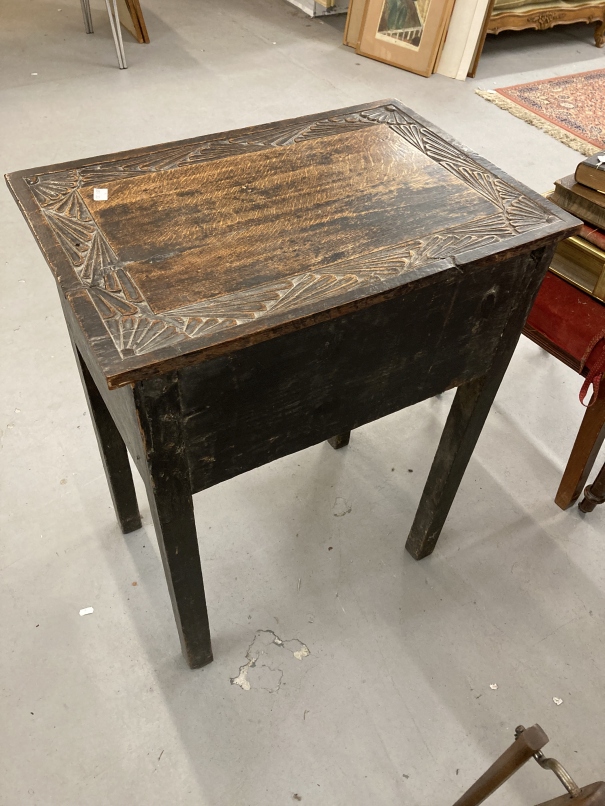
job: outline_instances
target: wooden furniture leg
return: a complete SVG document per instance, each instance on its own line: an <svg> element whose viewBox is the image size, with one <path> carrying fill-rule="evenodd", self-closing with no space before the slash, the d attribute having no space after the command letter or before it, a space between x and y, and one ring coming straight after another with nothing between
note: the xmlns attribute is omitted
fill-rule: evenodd
<svg viewBox="0 0 605 806"><path fill-rule="evenodd" d="M117 518L123 533L126 534L141 528L141 520L126 446L88 369L77 348L74 343L74 350L100 452Z"/></svg>
<svg viewBox="0 0 605 806"><path fill-rule="evenodd" d="M546 247L535 251L528 259L538 265L539 269L530 281L531 287L526 289L525 304L513 311L501 335L499 348L494 357L489 371L484 375L458 387L439 444L406 545L407 551L417 560L424 558L433 552L461 481L494 399L519 339L521 329L526 320L554 252L554 248Z"/></svg>
<svg viewBox="0 0 605 806"><path fill-rule="evenodd" d="M597 505L605 503L605 465L604 465L591 485L587 486L584 492L584 499L579 503L579 508L582 512L587 513L593 511Z"/></svg>
<svg viewBox="0 0 605 806"><path fill-rule="evenodd" d="M492 404L503 374L499 373L497 378L487 375L459 387L451 407L441 438L406 545L407 551L417 560L424 558L433 552L445 521Z"/></svg>
<svg viewBox="0 0 605 806"><path fill-rule="evenodd" d="M533 757L542 768L553 772L567 791L566 794L544 802L538 806L566 806L573 803L579 806L605 806L605 783L601 781L580 788L562 765L556 759L544 757L542 749L549 739L540 726L536 724L528 729L520 725L515 732L515 741L473 785L456 802L453 806L478 806Z"/></svg>
<svg viewBox="0 0 605 806"><path fill-rule="evenodd" d="M597 401L586 410L566 467L555 498L555 502L561 509L566 509L578 499L585 485L598 453L605 439L605 384L601 384Z"/></svg>
<svg viewBox="0 0 605 806"><path fill-rule="evenodd" d="M339 449L344 447L349 444L351 432L347 431L328 439L328 443L335 449Z"/></svg>
<svg viewBox="0 0 605 806"><path fill-rule="evenodd" d="M200 668L213 660L204 587L194 515L191 484L183 437L180 398L177 373L170 373L135 385L134 394L146 456L146 470L144 474L152 515L183 652L190 668Z"/></svg>
<svg viewBox="0 0 605 806"><path fill-rule="evenodd" d="M453 806L477 806L492 794L528 761L548 743L548 737L540 726L536 724L530 728L520 731L512 744L490 767L456 802Z"/></svg>

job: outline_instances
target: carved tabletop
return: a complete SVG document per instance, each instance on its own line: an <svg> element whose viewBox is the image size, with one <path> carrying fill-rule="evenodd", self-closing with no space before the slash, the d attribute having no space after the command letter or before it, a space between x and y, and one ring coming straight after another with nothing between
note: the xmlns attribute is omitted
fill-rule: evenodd
<svg viewBox="0 0 605 806"><path fill-rule="evenodd" d="M87 337L111 388L208 355L213 355L336 315L396 290L416 268L448 261L479 247L494 255L530 239L529 233L559 228L564 215L530 192L493 173L493 168L442 137L397 102L390 101L95 159L13 174L8 181ZM93 201L93 188L107 188L108 201Z"/></svg>
<svg viewBox="0 0 605 806"><path fill-rule="evenodd" d="M432 552L557 241L577 230L578 221L458 144L396 101L384 101L247 129L11 174L6 178L55 276L122 531L138 529L141 523L126 448L145 481L184 653L193 668L210 662L212 654L191 494L327 438L335 449L348 444L350 430L453 387L458 388L406 547L417 560Z"/></svg>

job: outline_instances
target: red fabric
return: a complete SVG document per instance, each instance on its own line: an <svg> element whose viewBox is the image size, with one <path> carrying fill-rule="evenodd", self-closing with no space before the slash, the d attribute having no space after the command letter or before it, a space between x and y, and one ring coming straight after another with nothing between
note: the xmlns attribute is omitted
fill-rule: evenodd
<svg viewBox="0 0 605 806"><path fill-rule="evenodd" d="M605 305L552 273L548 271L526 323L580 362L580 369L587 377L580 393L580 399L583 403L591 383L594 388L591 404L596 400L601 379L605 369Z"/></svg>

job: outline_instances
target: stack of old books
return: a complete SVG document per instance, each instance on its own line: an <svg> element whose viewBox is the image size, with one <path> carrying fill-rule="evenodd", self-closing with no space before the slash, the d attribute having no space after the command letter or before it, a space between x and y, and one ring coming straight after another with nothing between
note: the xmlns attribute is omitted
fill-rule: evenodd
<svg viewBox="0 0 605 806"><path fill-rule="evenodd" d="M600 300L605 301L605 152L601 152L588 158L579 164L575 173L555 182L555 190L549 197L554 203L583 220L584 224L578 235L564 240L558 247L550 267L551 271Z"/></svg>

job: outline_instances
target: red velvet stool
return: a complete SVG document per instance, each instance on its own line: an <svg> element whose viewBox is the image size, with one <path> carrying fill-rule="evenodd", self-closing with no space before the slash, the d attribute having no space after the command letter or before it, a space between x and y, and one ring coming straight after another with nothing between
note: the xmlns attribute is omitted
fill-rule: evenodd
<svg viewBox="0 0 605 806"><path fill-rule="evenodd" d="M580 394L580 399L587 408L559 487L555 499L558 506L565 509L575 502L580 495L605 437L605 384L600 384L605 365L605 305L599 301L549 271L544 280L523 331L525 335L585 378Z"/></svg>

